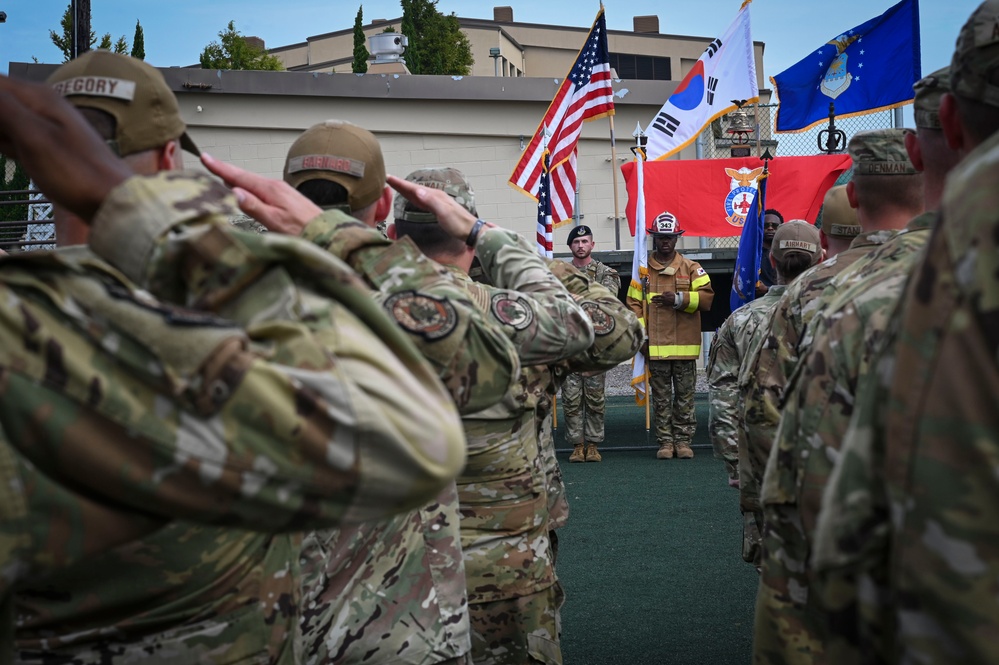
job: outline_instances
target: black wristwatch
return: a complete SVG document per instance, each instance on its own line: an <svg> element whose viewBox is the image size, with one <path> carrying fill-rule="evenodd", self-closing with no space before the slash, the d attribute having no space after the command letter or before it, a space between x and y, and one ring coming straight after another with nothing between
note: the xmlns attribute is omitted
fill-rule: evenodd
<svg viewBox="0 0 999 665"><path fill-rule="evenodd" d="M474 248L478 237L482 229L486 223L480 219L476 219L465 241L466 245Z"/></svg>

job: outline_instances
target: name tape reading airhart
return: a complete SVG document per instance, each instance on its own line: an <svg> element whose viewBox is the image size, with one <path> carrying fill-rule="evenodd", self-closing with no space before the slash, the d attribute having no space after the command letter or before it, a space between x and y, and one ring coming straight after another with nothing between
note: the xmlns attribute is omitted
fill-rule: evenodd
<svg viewBox="0 0 999 665"><path fill-rule="evenodd" d="M131 102L135 97L136 85L134 81L102 76L81 76L54 83L53 88L63 96L85 95L120 99Z"/></svg>
<svg viewBox="0 0 999 665"><path fill-rule="evenodd" d="M365 163L361 161L344 157L325 155L305 155L289 159L287 169L289 174L307 170L320 170L336 172L354 176L360 178L364 176L365 168Z"/></svg>
<svg viewBox="0 0 999 665"><path fill-rule="evenodd" d="M784 250L802 250L810 253L814 253L818 251L818 246L813 243L810 243L806 241L789 239L787 240L781 240L779 243L779 249Z"/></svg>

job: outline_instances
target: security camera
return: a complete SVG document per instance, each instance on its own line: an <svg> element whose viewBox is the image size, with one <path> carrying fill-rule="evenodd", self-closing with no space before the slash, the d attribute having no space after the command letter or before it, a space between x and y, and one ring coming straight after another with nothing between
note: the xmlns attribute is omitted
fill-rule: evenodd
<svg viewBox="0 0 999 665"><path fill-rule="evenodd" d="M1 11L0 12L0 23L5 23L7 18L7 14L5 12Z"/></svg>

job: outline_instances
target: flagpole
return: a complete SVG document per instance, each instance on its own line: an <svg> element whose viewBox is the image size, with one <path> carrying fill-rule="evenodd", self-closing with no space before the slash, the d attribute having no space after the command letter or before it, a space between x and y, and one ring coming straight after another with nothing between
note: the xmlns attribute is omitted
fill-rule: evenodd
<svg viewBox="0 0 999 665"><path fill-rule="evenodd" d="M650 444L651 417L650 412L651 393L650 370L650 363L649 358L645 358L644 369L645 397L644 409L645 413L646 443ZM634 133L636 145L632 150L635 154L637 159L644 163L647 159L647 151L645 145L647 138L639 123ZM648 304L649 282L648 275L641 275L641 297L643 318L647 329L649 319ZM643 229L646 222L644 218L644 178L639 180L640 189L637 193L639 199L643 202L641 206L636 206L636 239L640 233L639 224Z"/></svg>
<svg viewBox="0 0 999 665"><path fill-rule="evenodd" d="M615 237L619 240L615 249L620 249L619 214L619 204L618 193L616 145L614 119L614 115L608 116L609 124L611 147L611 170L613 186Z"/></svg>

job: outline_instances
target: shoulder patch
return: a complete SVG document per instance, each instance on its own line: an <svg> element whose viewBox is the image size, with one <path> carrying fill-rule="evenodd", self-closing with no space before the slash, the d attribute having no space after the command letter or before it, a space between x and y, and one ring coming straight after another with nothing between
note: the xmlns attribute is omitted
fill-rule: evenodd
<svg viewBox="0 0 999 665"><path fill-rule="evenodd" d="M385 301L384 307L403 329L431 341L441 339L451 334L457 326L457 313L453 305L446 300L409 290L395 294Z"/></svg>
<svg viewBox="0 0 999 665"><path fill-rule="evenodd" d="M696 275L700 276L706 274L706 272L703 268L699 267L698 267L696 271Z"/></svg>
<svg viewBox="0 0 999 665"><path fill-rule="evenodd" d="M534 313L524 298L517 296L511 296L506 293L500 293L492 296L490 308L494 316L503 323L512 327L516 330L524 330L534 321Z"/></svg>
<svg viewBox="0 0 999 665"><path fill-rule="evenodd" d="M614 317L612 316L596 303L591 301L583 302L581 306L593 324L594 332L596 336L604 336L614 331L616 325Z"/></svg>

